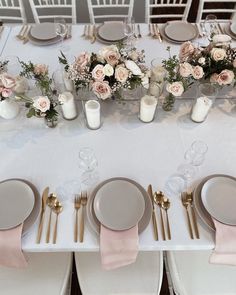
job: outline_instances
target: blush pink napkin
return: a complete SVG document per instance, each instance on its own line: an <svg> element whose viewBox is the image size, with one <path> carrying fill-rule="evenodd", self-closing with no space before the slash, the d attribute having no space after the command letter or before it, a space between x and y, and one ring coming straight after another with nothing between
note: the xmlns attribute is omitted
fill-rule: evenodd
<svg viewBox="0 0 236 295"><path fill-rule="evenodd" d="M23 253L21 249L21 239L23 224L22 224L12 229L0 231L0 265L2 266L18 268L22 268L27 267L28 264Z"/></svg>
<svg viewBox="0 0 236 295"><path fill-rule="evenodd" d="M209 262L215 264L219 264L236 265L236 226L232 226L221 223L213 219L214 224L216 229L215 239L215 243L216 245L214 250L210 257L210 258Z"/></svg>
<svg viewBox="0 0 236 295"><path fill-rule="evenodd" d="M114 231L107 228L101 225L100 232L100 247L102 267L106 270L110 270L118 268L135 262L138 252L138 225L128 230L122 231Z"/></svg>

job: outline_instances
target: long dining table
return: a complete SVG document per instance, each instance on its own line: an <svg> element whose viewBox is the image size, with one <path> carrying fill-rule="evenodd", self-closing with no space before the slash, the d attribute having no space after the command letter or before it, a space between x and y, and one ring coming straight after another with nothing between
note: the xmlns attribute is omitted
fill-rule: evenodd
<svg viewBox="0 0 236 295"><path fill-rule="evenodd" d="M63 205L63 211L59 217L57 244L45 243L46 231L46 217L41 244L36 243L38 220L32 227L30 231L22 240L22 249L27 252L74 251L99 251L99 238L89 228L86 219L85 224L85 235L83 243L75 243L73 235L74 229L75 213L72 194L61 196L59 188L67 187L70 182L77 182L79 194L81 171L78 164L78 152L83 147L91 147L95 152L98 162L99 181L114 177L125 177L135 180L145 188L151 183L154 190L163 190L167 179L177 172L177 167L184 162L184 154L194 140L203 140L208 146L208 151L204 162L199 168L191 184L192 188L205 176L217 173L235 175L236 169L236 110L236 91L232 89L225 93L221 92L205 123L195 123L190 120L191 105L196 94L187 92L185 98L177 99L174 109L170 112L165 112L158 106L155 120L148 124L143 123L138 119L139 105L137 101L120 104L115 101L106 101L102 103L102 127L97 130L90 130L86 126L81 104L78 100L79 115L74 121L67 121L60 117L56 128L46 128L44 121L38 118L25 118L26 110L22 108L20 114L14 120L5 120L0 117L0 146L1 160L0 179L21 178L34 183L41 195L44 188L49 186L51 192L57 191ZM140 236L139 245L140 251L181 250L205 250L214 248L214 232L209 230L198 217L200 239L190 239L185 209L182 205L179 194L170 196L171 206L168 212L172 235L172 240L154 240L152 222ZM15 37L21 29L21 25L5 27L0 46L1 59L11 56L18 56L20 60L48 64L50 73L61 68L58 61L59 51L58 44L47 46L35 46L29 42L24 44ZM146 63L149 67L151 60L158 57L168 58L167 46L171 47L172 54L178 54L179 45L171 44L164 40L162 43L148 36L148 25L142 23L141 28L142 38L137 40L137 48L145 50ZM81 51L96 52L105 45L97 41L93 44L81 37L85 25L72 25L72 38L65 40L64 44L70 49L65 53L70 57L78 55ZM201 44L208 42L203 38L199 38L193 42ZM159 211L157 207L159 232L161 230Z"/></svg>

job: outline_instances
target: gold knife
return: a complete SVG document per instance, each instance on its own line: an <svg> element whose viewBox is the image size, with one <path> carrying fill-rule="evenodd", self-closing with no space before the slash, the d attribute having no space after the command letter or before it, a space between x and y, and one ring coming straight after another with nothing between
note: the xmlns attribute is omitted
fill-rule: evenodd
<svg viewBox="0 0 236 295"><path fill-rule="evenodd" d="M152 203L152 219L154 234L154 238L157 242L158 238L158 232L157 221L156 217L155 206L154 197L152 189L152 185L150 185L152 184L148 185L148 187L147 191L151 199Z"/></svg>
<svg viewBox="0 0 236 295"><path fill-rule="evenodd" d="M41 240L42 231L43 229L44 213L46 208L46 204L48 196L49 191L49 187L46 187L43 192L42 197L42 204L40 216L40 220L38 229L37 240L36 242L39 244Z"/></svg>

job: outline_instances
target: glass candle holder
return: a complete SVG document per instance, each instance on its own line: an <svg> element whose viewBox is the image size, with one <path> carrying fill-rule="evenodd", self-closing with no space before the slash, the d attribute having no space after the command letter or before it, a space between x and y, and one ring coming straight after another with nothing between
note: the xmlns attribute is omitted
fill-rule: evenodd
<svg viewBox="0 0 236 295"><path fill-rule="evenodd" d="M216 85L209 83L199 84L199 97L196 99L192 108L191 115L191 119L195 122L200 123L204 121L207 117L210 110L215 101L216 97L218 93L218 89L217 89Z"/></svg>
<svg viewBox="0 0 236 295"><path fill-rule="evenodd" d="M63 93L59 95L58 99L61 105L62 112L64 119L68 120L72 120L76 118L78 115L75 100L73 94L69 92L63 92Z"/></svg>
<svg viewBox="0 0 236 295"><path fill-rule="evenodd" d="M140 105L140 112L139 116L140 120L146 123L153 121L155 114L157 104L157 100L154 96L150 96L146 95L145 96L141 98Z"/></svg>
<svg viewBox="0 0 236 295"><path fill-rule="evenodd" d="M100 103L96 100L88 100L85 104L85 112L88 129L89 128L93 130L99 129L101 126L100 109Z"/></svg>

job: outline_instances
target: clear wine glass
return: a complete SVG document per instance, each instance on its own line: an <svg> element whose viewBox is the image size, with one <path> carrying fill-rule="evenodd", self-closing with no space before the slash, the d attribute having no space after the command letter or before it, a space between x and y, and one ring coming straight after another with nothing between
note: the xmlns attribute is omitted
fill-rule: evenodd
<svg viewBox="0 0 236 295"><path fill-rule="evenodd" d="M217 16L213 14L208 14L205 19L204 24L205 30L209 41L211 41L214 35L217 34L218 34L217 21Z"/></svg>
<svg viewBox="0 0 236 295"><path fill-rule="evenodd" d="M83 169L82 178L82 183L89 185L93 183L97 180L98 176L98 175L97 171L95 171L98 165L98 162L94 152L90 147L85 147L79 150L79 167L82 171Z"/></svg>
<svg viewBox="0 0 236 295"><path fill-rule="evenodd" d="M208 149L208 148L207 144L201 141L194 141L191 146L185 153L184 157L186 161L190 164L194 166L199 166L203 163L205 159L205 155Z"/></svg>
<svg viewBox="0 0 236 295"><path fill-rule="evenodd" d="M171 175L167 180L165 184L165 186L164 191L165 191L167 195L174 196L178 195L182 192L186 190L187 185L187 181L185 177L181 174L176 173L176 174Z"/></svg>
<svg viewBox="0 0 236 295"><path fill-rule="evenodd" d="M63 46L63 41L67 33L67 27L66 20L64 18L60 17L55 17L54 19L55 29L56 35L61 37L60 48L61 51L66 51L67 49L67 47Z"/></svg>
<svg viewBox="0 0 236 295"><path fill-rule="evenodd" d="M133 45L134 31L135 22L133 17L128 17L124 19L124 34L127 38L127 39L126 43L127 47L131 47L132 49Z"/></svg>

